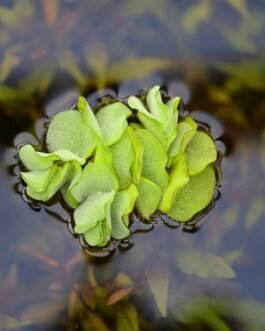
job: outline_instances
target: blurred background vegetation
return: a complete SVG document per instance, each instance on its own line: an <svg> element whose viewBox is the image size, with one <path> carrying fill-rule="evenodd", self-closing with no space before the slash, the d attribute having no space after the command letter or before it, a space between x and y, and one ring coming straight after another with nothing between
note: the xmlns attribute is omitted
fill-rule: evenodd
<svg viewBox="0 0 265 331"><path fill-rule="evenodd" d="M162 72L167 81L173 77L187 84L189 88L198 86L205 89L205 95L227 106L231 99L250 89L258 94L263 94L265 87L264 41L265 23L264 16L265 2L261 0L223 0L219 1L203 0L196 1L182 0L111 1L107 0L88 1L84 0L1 0L0 9L0 98L1 116L12 117L14 112L32 119L39 116L47 100L62 91L73 88L83 93L95 88L101 88L122 82L147 76L155 72ZM251 101L244 97L245 104L253 101L253 95ZM242 122L241 115L237 115L237 120Z"/></svg>
<svg viewBox="0 0 265 331"><path fill-rule="evenodd" d="M265 327L264 264L264 222L265 120L265 0L115 0L0 0L0 241L6 249L0 256L0 326L8 330L47 330L136 331L140 330L197 331L263 331ZM157 225L158 229L148 234L136 235L131 249L104 263L82 253L78 243L67 230L66 225L55 221L58 207L46 206L38 213L34 213L11 186L17 184L17 179L5 166L14 163L14 151L8 149L17 133L39 127L38 119L58 105L57 96L84 94L90 96L97 90L102 90L101 96L110 88L123 97L129 91L136 91L153 82L162 84L182 97L189 111L201 110L215 116L223 126L223 140L226 146L226 157L223 162L222 198L218 201L202 231L191 234ZM232 267L238 278L230 280ZM191 259L181 259L182 250L185 257L191 252ZM62 221L67 218L66 212L60 210ZM217 125L213 118L208 116L209 124Z"/></svg>

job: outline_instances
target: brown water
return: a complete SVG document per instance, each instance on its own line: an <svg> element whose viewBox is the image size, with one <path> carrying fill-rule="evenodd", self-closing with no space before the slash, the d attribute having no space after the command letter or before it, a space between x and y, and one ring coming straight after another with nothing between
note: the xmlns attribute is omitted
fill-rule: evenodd
<svg viewBox="0 0 265 331"><path fill-rule="evenodd" d="M17 7L19 2L3 0L0 5L0 57L3 65L0 69L0 286L0 330L38 331L43 330L61 330L176 331L261 331L265 330L265 252L264 248L265 228L265 184L265 114L264 25L264 3L257 1L200 2L197 7L191 2L157 1L151 4L118 1L115 6L109 1L54 1L50 8L45 1L23 1L23 10ZM42 117L73 105L80 92L87 96L92 106L96 103L97 98L107 94L123 97L158 83L168 87L171 94L181 96L192 116L210 125L216 137L220 136L219 147L224 153L220 195L213 208L192 231L166 226L160 218L154 218L154 226L145 225L136 220L133 226L135 232L130 241L105 259L94 257L83 250L67 224L68 214L59 204L36 205L29 206L22 197L14 146L26 140L31 141L33 132L41 133L43 125ZM20 61L6 74L4 68L10 68L10 61L4 62L5 53L18 55ZM228 278L232 267L236 277ZM1 8L11 11L11 16Z"/></svg>

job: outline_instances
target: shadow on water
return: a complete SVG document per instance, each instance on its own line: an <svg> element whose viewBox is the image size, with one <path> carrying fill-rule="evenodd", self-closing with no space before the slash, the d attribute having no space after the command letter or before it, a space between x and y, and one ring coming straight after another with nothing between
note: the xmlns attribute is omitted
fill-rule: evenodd
<svg viewBox="0 0 265 331"><path fill-rule="evenodd" d="M263 41L265 5L258 1L192 2L156 1L154 5L129 1L114 6L110 1L89 2L82 0L23 2L3 0L0 7L0 226L1 253L0 258L0 329L26 331L54 330L183 331L200 331L209 330L234 331L265 330L265 293L264 286L265 264L264 242L265 232L264 182L265 162L265 112L264 45ZM106 258L93 256L80 246L79 240L73 236L68 211L54 200L47 204L28 203L19 180L15 146L27 141L34 143L42 138L49 116L63 109L73 107L81 91L94 107L103 96L125 98L131 93L137 93L156 84L168 87L169 95L180 95L194 118L209 125L217 141L218 148L224 155L222 162L222 178L216 194L214 207L192 229L185 229L160 215L154 215L152 224L143 224L134 214L133 235Z"/></svg>

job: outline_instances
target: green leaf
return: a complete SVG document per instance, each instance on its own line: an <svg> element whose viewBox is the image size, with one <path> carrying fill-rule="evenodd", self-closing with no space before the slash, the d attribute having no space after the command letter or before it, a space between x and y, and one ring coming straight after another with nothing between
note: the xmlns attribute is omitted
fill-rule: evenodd
<svg viewBox="0 0 265 331"><path fill-rule="evenodd" d="M178 191L182 187L188 183L189 179L188 166L185 155L183 153L174 164L170 170L169 181L169 183L164 193L161 201L159 205L159 210L165 213L167 213L170 209Z"/></svg>
<svg viewBox="0 0 265 331"><path fill-rule="evenodd" d="M168 181L168 174L166 170L167 159L167 155L164 149L160 143L154 135L145 129L135 130L136 135L139 140L143 143L144 147L143 161L142 168L142 176L152 181L156 184L163 190L167 187Z"/></svg>
<svg viewBox="0 0 265 331"><path fill-rule="evenodd" d="M25 183L29 186L35 191L40 192L44 190L48 185L51 180L54 176L57 169L57 166L53 166L53 167L41 170L35 170L28 172L21 172L21 176Z"/></svg>
<svg viewBox="0 0 265 331"><path fill-rule="evenodd" d="M149 219L152 214L157 210L159 203L162 197L162 191L160 187L151 181L145 178L146 177L141 177L140 180L139 187L138 185L139 195L135 203L136 208L143 218Z"/></svg>
<svg viewBox="0 0 265 331"><path fill-rule="evenodd" d="M109 192L113 190L118 191L119 187L118 180L111 166L109 166L110 159L107 150L103 148L101 153L98 149L96 153L94 162L89 162L84 168L81 176L76 185L73 186L70 191L73 197L80 203L81 203L90 195L96 192Z"/></svg>
<svg viewBox="0 0 265 331"><path fill-rule="evenodd" d="M148 116L138 111L136 115L139 120L145 129L146 129L154 135L159 141L163 147L164 148L166 148L167 144L167 140L165 135L163 131L162 132L161 124L155 119Z"/></svg>
<svg viewBox="0 0 265 331"><path fill-rule="evenodd" d="M160 257L149 262L145 268L145 274L147 283L150 290L154 297L156 304L161 316L166 317L167 315L167 303L169 283L169 264L167 260L164 256L158 256Z"/></svg>
<svg viewBox="0 0 265 331"><path fill-rule="evenodd" d="M52 119L48 129L46 139L46 143L48 151L52 153L62 149L67 150L71 152L81 158L87 159L91 155L95 149L98 141L97 137L93 130L83 122L82 114L80 112L73 110L67 110L60 113L57 113Z"/></svg>
<svg viewBox="0 0 265 331"><path fill-rule="evenodd" d="M169 158L167 166L171 166L175 159L177 158L180 153L184 153L187 145L193 137L196 132L197 127L197 123L190 117L186 117L182 122L178 123L177 128L177 135L170 146L168 152Z"/></svg>
<svg viewBox="0 0 265 331"><path fill-rule="evenodd" d="M178 251L176 254L176 262L181 271L190 275L194 275L201 278L235 278L236 276L235 272L232 269L222 258L211 253L203 252L196 250L186 250L182 251Z"/></svg>
<svg viewBox="0 0 265 331"><path fill-rule="evenodd" d="M189 169L189 173L191 176L195 175L199 173L204 169L205 169L207 165L215 161L217 157L216 147L213 140L210 136L203 132L197 131L191 140L188 144L186 148L186 155Z"/></svg>
<svg viewBox="0 0 265 331"><path fill-rule="evenodd" d="M119 309L117 315L117 331L137 331L141 330L139 328L138 317L136 309L130 304L126 302L123 302L119 307Z"/></svg>
<svg viewBox="0 0 265 331"><path fill-rule="evenodd" d="M64 185L68 181L72 171L72 163L65 163L62 167L55 165L51 166L51 168L42 170L35 170L25 173L22 172L21 175L23 179L27 183L26 192L31 198L41 201L47 201L57 193Z"/></svg>
<svg viewBox="0 0 265 331"><path fill-rule="evenodd" d="M150 89L146 96L146 100L147 106L150 112L156 120L160 123L163 130L167 128L169 120L169 110L167 106L162 102L162 100L160 92L160 87L157 85Z"/></svg>
<svg viewBox="0 0 265 331"><path fill-rule="evenodd" d="M79 206L78 206L74 212L74 216L75 226L74 228L75 232L80 234L84 233L85 240L91 245L93 246L105 244L110 238L111 225L110 214L110 206L114 198L115 192L113 189L111 192L97 192L88 196L88 198Z"/></svg>
<svg viewBox="0 0 265 331"><path fill-rule="evenodd" d="M117 102L110 104L99 109L99 110L96 114L96 118L98 122L105 144L109 146L115 143L122 135L128 126L127 119L131 114L131 112L128 107L124 104L120 102Z"/></svg>
<svg viewBox="0 0 265 331"><path fill-rule="evenodd" d="M79 97L77 105L77 108L81 114L83 123L88 126L95 132L98 137L102 138L100 128L94 113L90 107L87 101L83 96Z"/></svg>
<svg viewBox="0 0 265 331"><path fill-rule="evenodd" d="M139 120L147 130L151 132L160 142L166 151L176 136L176 128L178 117L178 112L177 110L180 100L178 97L171 100L166 104L163 103L161 95L159 86L155 86L146 94L146 107L142 100L134 96L132 96L128 99L128 103L130 107L137 110L137 116Z"/></svg>
<svg viewBox="0 0 265 331"><path fill-rule="evenodd" d="M77 162L72 162L71 166L71 170L69 170L68 179L64 185L62 186L60 191L62 195L64 200L68 206L74 209L75 208L78 206L78 202L74 197L72 194L71 190L78 182L82 174L82 169L79 164L75 163Z"/></svg>
<svg viewBox="0 0 265 331"><path fill-rule="evenodd" d="M75 154L67 150L58 150L53 153L44 153L35 151L32 145L26 144L20 148L19 153L19 157L21 161L28 170L39 170L46 169L52 166L55 161L65 161L63 162L71 161L75 161L81 165L82 165L87 161L83 158L80 158Z"/></svg>
<svg viewBox="0 0 265 331"><path fill-rule="evenodd" d="M132 182L136 184L139 183L142 166L143 146L141 142L137 139L135 134L131 127L127 127L125 131L118 141L110 147L113 159L113 165L119 179L120 190L126 190Z"/></svg>
<svg viewBox="0 0 265 331"><path fill-rule="evenodd" d="M173 202L172 208L169 210L168 215L173 219L177 221L184 222L189 221L193 216L207 207L213 198L215 187L216 182L215 173L213 166L209 165L206 169L197 175L191 177L189 182L178 191Z"/></svg>
<svg viewBox="0 0 265 331"><path fill-rule="evenodd" d="M135 202L138 195L138 191L135 185L133 184L125 191L121 191L116 194L113 202L111 208L111 219L112 229L111 236L115 239L121 239L125 238L129 236L130 232L128 228L129 222L129 215L132 211L134 207Z"/></svg>

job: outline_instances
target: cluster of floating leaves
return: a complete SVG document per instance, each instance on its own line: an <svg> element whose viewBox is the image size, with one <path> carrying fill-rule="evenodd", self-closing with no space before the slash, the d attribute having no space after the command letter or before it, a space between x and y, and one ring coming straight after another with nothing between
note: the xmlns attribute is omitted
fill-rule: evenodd
<svg viewBox="0 0 265 331"><path fill-rule="evenodd" d="M26 194L37 201L49 201L59 190L65 203L73 210L74 230L76 234L81 234L88 245L104 247L112 239L120 240L129 237L130 215L135 208L143 219L149 219L158 210L178 222L187 222L209 205L213 198L216 182L214 163L217 158L216 146L212 137L206 132L198 128L198 124L189 116L181 117L179 113L180 97L169 98L161 95L160 86L156 86L140 96L130 96L126 103L113 99L112 102L92 110L85 98L79 97L76 109L62 111L53 116L49 124L43 149L47 147L47 152L38 151L30 144L25 144L19 148L19 158L26 170L21 172L21 176L26 185Z"/></svg>

